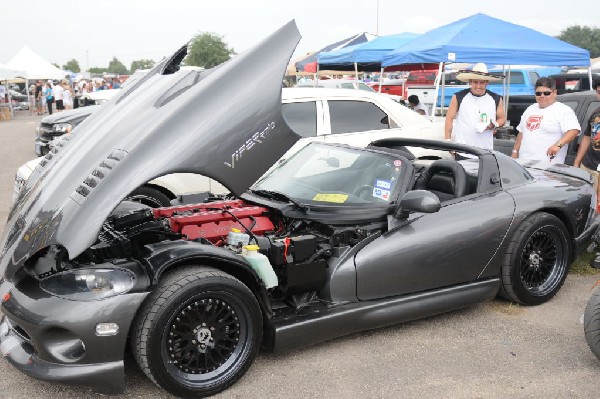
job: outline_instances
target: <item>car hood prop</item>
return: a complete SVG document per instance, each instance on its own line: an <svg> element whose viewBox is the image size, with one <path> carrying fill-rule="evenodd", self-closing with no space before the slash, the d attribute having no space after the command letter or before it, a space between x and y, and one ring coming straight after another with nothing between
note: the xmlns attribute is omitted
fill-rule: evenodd
<svg viewBox="0 0 600 399"><path fill-rule="evenodd" d="M41 249L54 245L65 247L71 260L94 243L104 221L123 198L137 187L159 176L171 173L198 173L219 181L236 195L240 195L301 137L290 128L283 118L281 100L282 80L290 58L300 38L295 22L291 21L253 48L208 71L182 71L178 65L187 53L187 45L149 71L145 76L129 85L81 123L71 136L64 139L69 145L58 144L37 167L10 213L0 246L0 273L10 280L23 263Z"/></svg>

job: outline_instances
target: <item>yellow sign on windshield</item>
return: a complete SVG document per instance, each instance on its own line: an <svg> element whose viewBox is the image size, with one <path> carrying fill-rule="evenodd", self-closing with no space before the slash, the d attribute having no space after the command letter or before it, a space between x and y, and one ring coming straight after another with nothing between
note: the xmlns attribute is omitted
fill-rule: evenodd
<svg viewBox="0 0 600 399"><path fill-rule="evenodd" d="M329 202L336 203L343 203L347 200L348 196L347 194L333 194L317 193L313 199L315 201Z"/></svg>

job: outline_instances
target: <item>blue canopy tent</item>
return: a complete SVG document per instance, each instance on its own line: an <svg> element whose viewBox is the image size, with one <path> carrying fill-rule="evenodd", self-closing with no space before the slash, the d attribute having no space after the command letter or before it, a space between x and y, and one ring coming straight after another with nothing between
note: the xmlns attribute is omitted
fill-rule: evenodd
<svg viewBox="0 0 600 399"><path fill-rule="evenodd" d="M338 50L320 53L317 58L319 69L344 70L358 70L370 72L379 71L381 67L381 63L384 55L393 50L404 45L420 35L413 33L405 32L393 35L381 36L371 41L357 45L351 46Z"/></svg>
<svg viewBox="0 0 600 399"><path fill-rule="evenodd" d="M299 72L316 72L317 63L317 59L318 55L322 52L326 52L341 49L346 47L368 42L373 35L363 32L353 36L337 42L331 44L327 46L305 58L295 63L296 70Z"/></svg>
<svg viewBox="0 0 600 399"><path fill-rule="evenodd" d="M481 62L491 65L509 65L520 64L539 65L590 66L590 55L588 51L528 28L514 24L479 13L444 26L429 31L401 47L391 51L384 56L382 63L383 68L397 69L398 66L407 64L440 63L440 72L435 86L439 85L443 63L474 63Z"/></svg>
<svg viewBox="0 0 600 399"><path fill-rule="evenodd" d="M590 56L588 51L531 29L488 16L480 13L430 31L424 34L401 47L387 53L383 58L383 67L405 64L450 62L469 63L483 62L487 64L510 65L516 64L545 65L590 66Z"/></svg>

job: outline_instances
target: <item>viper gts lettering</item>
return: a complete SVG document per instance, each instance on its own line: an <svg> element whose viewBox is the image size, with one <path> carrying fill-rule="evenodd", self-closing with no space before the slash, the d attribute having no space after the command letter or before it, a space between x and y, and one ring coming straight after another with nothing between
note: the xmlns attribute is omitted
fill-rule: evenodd
<svg viewBox="0 0 600 399"><path fill-rule="evenodd" d="M262 139L266 139L268 135L274 131L275 127L275 122L270 122L262 131L253 133L251 138L241 145L239 149L234 152L231 156L231 162L224 161L224 164L232 169L236 167L236 163L242 157L244 152L251 150L256 144L263 144Z"/></svg>

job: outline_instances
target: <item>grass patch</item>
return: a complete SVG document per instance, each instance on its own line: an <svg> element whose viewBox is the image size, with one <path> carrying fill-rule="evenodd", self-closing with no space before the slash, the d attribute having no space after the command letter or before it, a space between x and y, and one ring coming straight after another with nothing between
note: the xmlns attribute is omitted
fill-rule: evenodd
<svg viewBox="0 0 600 399"><path fill-rule="evenodd" d="M600 273L600 269L591 268L590 263L596 256L596 252L590 253L585 252L576 259L570 268L570 273L574 274L587 276L591 275L595 275Z"/></svg>

